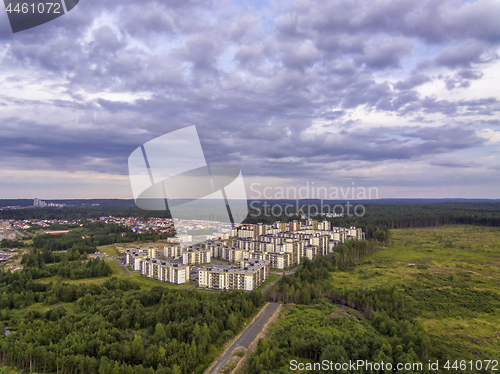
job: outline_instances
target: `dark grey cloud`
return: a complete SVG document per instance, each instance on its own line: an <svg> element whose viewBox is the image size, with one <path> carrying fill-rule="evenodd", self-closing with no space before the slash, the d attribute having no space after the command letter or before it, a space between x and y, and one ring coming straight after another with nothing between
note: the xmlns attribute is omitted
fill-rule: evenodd
<svg viewBox="0 0 500 374"><path fill-rule="evenodd" d="M403 90L407 90L412 89L430 81L429 77L423 74L419 73L414 73L407 78L403 80L398 81L394 86L396 89Z"/></svg>
<svg viewBox="0 0 500 374"><path fill-rule="evenodd" d="M380 101L377 105L377 109L385 111L400 111L404 113L406 108L407 111L410 107L411 109L411 104L418 103L420 99L419 95L416 91L411 90L407 91L400 92L385 99Z"/></svg>
<svg viewBox="0 0 500 374"><path fill-rule="evenodd" d="M447 168L476 168L481 166L476 162L469 160L462 161L450 160L441 160L437 161L431 161L429 165L440 166Z"/></svg>
<svg viewBox="0 0 500 374"><path fill-rule="evenodd" d="M359 59L359 61L374 69L396 68L401 68L401 59L411 54L412 50L411 43L407 40L399 38L395 39L392 39L385 41L381 44L367 47L365 52Z"/></svg>
<svg viewBox="0 0 500 374"><path fill-rule="evenodd" d="M472 70L462 70L457 73L457 75L458 77L463 79L470 80L477 80L482 78L483 76L483 74L481 72Z"/></svg>
<svg viewBox="0 0 500 374"><path fill-rule="evenodd" d="M439 43L454 40L476 39L489 43L498 43L500 39L500 26L497 21L500 14L500 4L493 2L479 1L471 3L454 0L449 0L437 2L430 0L416 2L411 0L395 1L373 1L368 3L360 0L353 1L349 0L328 2L303 0L295 2L290 12L282 15L278 18L276 23L281 35L291 38L301 38L312 33L347 34L365 33L369 34L378 33L394 35L404 35L408 37L418 37L430 43Z"/></svg>
<svg viewBox="0 0 500 374"><path fill-rule="evenodd" d="M467 100L424 94L421 86L431 82L466 91L472 83L485 79L484 69L496 62L495 52L500 42L500 5L482 0L470 4L454 0L417 2L408 0L367 2L342 0L331 2L297 0L282 8L260 8L226 1L119 2L107 0L97 3L83 2L64 18L14 36L2 35L0 44L5 52L2 79L20 91L23 85L40 93L40 97L4 92L0 104L6 111L0 118L0 155L3 159L20 160L58 170L86 170L126 174L126 158L137 146L164 133L190 125L197 126L209 162L237 161L247 175L320 178L321 168L332 173L401 160L407 163L441 155L440 161L429 161L429 165L459 169L459 163L453 161L453 152L485 146L486 139L477 135L477 129L497 127L498 99L486 93Z"/></svg>
<svg viewBox="0 0 500 374"><path fill-rule="evenodd" d="M473 63L475 64L483 62L488 62L488 60L483 59L482 56L486 51L486 47L481 43L465 43L458 46L444 49L436 58L436 64L440 66L444 66L452 68L458 67L465 68L470 68Z"/></svg>
<svg viewBox="0 0 500 374"><path fill-rule="evenodd" d="M373 163L389 161L420 159L425 155L439 155L480 145L484 143L484 139L476 136L473 129L448 126L431 131L418 125L408 130L390 127L379 127L368 130L357 128L347 128L340 133L332 134L322 134L309 139L294 143L295 149L287 151L285 147L274 147L276 140L263 141L262 145L258 149L259 154L274 161L264 161L253 163L256 159L252 158L252 164L246 164L242 160L246 170L263 175L286 177L291 168L296 169L298 174L311 178L318 177L317 168L324 170L326 168L332 171L346 168L345 162L368 162ZM284 138L276 141L284 143Z"/></svg>
<svg viewBox="0 0 500 374"><path fill-rule="evenodd" d="M471 86L471 80L479 80L485 75L475 70L465 69L467 70L460 70L452 77L447 78L445 81L447 89L451 91L456 88L466 88Z"/></svg>

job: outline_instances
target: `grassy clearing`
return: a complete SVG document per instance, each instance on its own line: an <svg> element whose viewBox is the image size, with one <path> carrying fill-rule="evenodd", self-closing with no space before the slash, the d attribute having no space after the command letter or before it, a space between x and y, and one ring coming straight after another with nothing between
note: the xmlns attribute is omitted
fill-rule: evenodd
<svg viewBox="0 0 500 374"><path fill-rule="evenodd" d="M41 313L45 313L49 310L56 308L56 306L54 305L47 305L40 303L35 303L24 309L31 310L35 310ZM75 311L75 307L74 303L63 302L57 304L56 303L57 307L64 307L65 311L71 313Z"/></svg>
<svg viewBox="0 0 500 374"><path fill-rule="evenodd" d="M111 244L113 245L109 245L101 246L97 247L98 251L105 254L109 257L116 257L120 256L120 255L116 248L119 245L115 244Z"/></svg>
<svg viewBox="0 0 500 374"><path fill-rule="evenodd" d="M26 372L20 370L11 368L6 366L1 366L0 369L0 374L20 374ZM37 374L37 372L32 372L33 374Z"/></svg>
<svg viewBox="0 0 500 374"><path fill-rule="evenodd" d="M67 279L56 275L51 277L45 278L38 280L40 283L61 282L71 284L101 284L105 282L110 277L83 278L85 279Z"/></svg>
<svg viewBox="0 0 500 374"><path fill-rule="evenodd" d="M466 356L496 357L500 356L500 322L496 313L500 306L500 228L472 226L444 226L435 228L393 230L393 246L379 251L364 258L361 264L350 271L332 273L332 286L348 290L396 286L420 316L420 320L427 331Z"/></svg>
<svg viewBox="0 0 500 374"><path fill-rule="evenodd" d="M111 273L119 278L126 278L131 279L131 278L140 283L141 289L149 289L155 286L160 286L170 288L175 288L180 289L188 287L192 284L190 283L181 285L177 285L166 283L161 282L153 280L141 275L137 272L131 272L131 274L124 274L123 272L115 261L109 261L108 263L112 269L113 273Z"/></svg>
<svg viewBox="0 0 500 374"><path fill-rule="evenodd" d="M112 268L112 276L116 276L121 279L126 279L124 278L132 279L140 283L141 289L150 289L151 287L158 286L181 289L189 287L191 284L191 282L186 284L181 285L177 285L155 281L139 274L138 272L133 272L130 274L126 274L121 270L116 261L107 261L108 265ZM111 277L102 277L78 279L75 280L63 278L56 275L51 277L45 278L38 280L39 282L44 283L55 282L60 281L65 283L74 284L80 284L84 283L89 284L102 284Z"/></svg>
<svg viewBox="0 0 500 374"><path fill-rule="evenodd" d="M119 243L114 244L101 246L97 247L98 251L105 254L110 257L117 257L121 255L117 249L119 247L123 248L150 247L157 247L160 251L168 242L165 240L160 240L156 242L139 243L141 242Z"/></svg>

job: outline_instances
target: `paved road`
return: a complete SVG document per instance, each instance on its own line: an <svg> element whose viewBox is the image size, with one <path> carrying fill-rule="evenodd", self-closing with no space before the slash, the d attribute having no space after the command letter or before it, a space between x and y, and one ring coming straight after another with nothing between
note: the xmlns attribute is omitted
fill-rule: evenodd
<svg viewBox="0 0 500 374"><path fill-rule="evenodd" d="M218 362L211 371L210 374L215 374L220 372L232 356L235 350L240 347L247 347L255 340L256 336L260 333L264 326L268 321L279 306L279 304L275 303L268 303L264 308L261 314L254 321L241 335L232 345L226 353Z"/></svg>
<svg viewBox="0 0 500 374"><path fill-rule="evenodd" d="M283 275L287 275L294 274L297 269L297 268L292 270L284 272L270 272L273 274L279 274L279 277L277 278L269 284L262 289L261 292L263 294L275 284L280 280Z"/></svg>
<svg viewBox="0 0 500 374"><path fill-rule="evenodd" d="M127 268L122 262L120 259L117 259L116 261L118 265L125 275L130 275L131 273Z"/></svg>
<svg viewBox="0 0 500 374"><path fill-rule="evenodd" d="M15 229L14 230L21 238L22 239L26 236L28 236L28 234L20 232L19 230Z"/></svg>
<svg viewBox="0 0 500 374"><path fill-rule="evenodd" d="M283 274L280 274L277 278L270 283L261 290L262 295L263 294L276 283L280 280Z"/></svg>

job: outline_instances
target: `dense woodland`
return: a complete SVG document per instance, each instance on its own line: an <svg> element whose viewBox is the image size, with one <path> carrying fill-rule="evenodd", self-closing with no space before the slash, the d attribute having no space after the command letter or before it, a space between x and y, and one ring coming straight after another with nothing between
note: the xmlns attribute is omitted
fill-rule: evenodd
<svg viewBox="0 0 500 374"><path fill-rule="evenodd" d="M161 239L165 239L174 235L173 233L164 233L148 232L139 234L126 227L115 224L110 224L102 222L91 222L82 221L82 224L71 225L55 224L50 227L51 230L70 230L67 234L61 235L42 234L38 233L32 237L33 241L30 246L43 251L54 252L65 251L73 248L79 251L83 254L82 249L87 253L94 253L98 246L113 244L137 242L155 242ZM18 248L26 246L24 242L20 240L3 240L0 242L1 248ZM36 227L31 231L40 231ZM53 259L49 261L47 257L46 262L53 262Z"/></svg>
<svg viewBox="0 0 500 374"><path fill-rule="evenodd" d="M337 226L378 227L385 227L394 229L399 228L431 227L446 224L464 224L488 226L500 226L500 202L446 202L408 203L402 202L398 203L378 202L370 201L361 201L351 202L351 216L326 218ZM285 216L275 217L261 210L260 215L256 215L257 211L252 211L246 221L250 223L265 222L273 222L277 220L289 221L297 218L297 216ZM345 202L325 203L324 212L340 212L340 209L334 210L335 204L343 205L345 210ZM354 215L352 206L362 204L365 208L365 214L361 217ZM316 206L321 206L321 201L310 201L301 204L303 212L307 212L309 204ZM269 204L278 204L285 206L287 202L269 202ZM312 219L320 219L320 216L313 216ZM315 208L310 210L315 213Z"/></svg>
<svg viewBox="0 0 500 374"><path fill-rule="evenodd" d="M131 228L119 225L102 222L88 222L83 220L79 225L51 225L51 230L66 229L70 229L70 232L64 235L56 236L48 234L42 235L36 235L33 240L33 244L35 248L44 248L54 251L66 250L75 244L82 244L86 246L93 247L117 243L157 241L158 240L173 236L175 234L165 233L148 232L140 234L133 232Z"/></svg>
<svg viewBox="0 0 500 374"><path fill-rule="evenodd" d="M0 248L4 249L13 248L17 248L22 247L24 246L24 242L19 240L12 240L4 239L0 241Z"/></svg>
<svg viewBox="0 0 500 374"><path fill-rule="evenodd" d="M243 323L256 312L263 302L263 296L258 293L235 292L216 294L207 294L194 291L177 291L155 286L151 291L132 291L139 286L135 282L119 280L113 276L104 285L50 283L46 285L27 280L18 297L29 300L29 291L35 295L31 302L42 302L43 307L25 310L13 308L10 300L4 302L5 291L2 295L0 317L16 333L0 338L0 359L3 364L40 372L116 374L114 373L202 373L219 351L220 347L243 327ZM68 306L56 304L75 302ZM14 280L11 285L18 287Z"/></svg>
<svg viewBox="0 0 500 374"><path fill-rule="evenodd" d="M354 266L356 261L368 254L379 249L383 243L377 241L365 242L351 241L337 247L333 257L322 256L310 261L304 258L302 267L292 276L284 276L272 290L268 291L267 297L270 301L317 306L312 310L303 309L292 312L293 327L288 319L274 331L269 338L259 344L250 362L250 373L284 373L289 371L284 369L291 359L302 360L344 362L351 360L367 360L371 362L425 362L432 358L441 358L442 354L436 346L431 343L431 339L408 311L402 316L399 309L403 303L401 296L392 288L383 288L356 295L339 292L331 287L328 274L331 272L348 270ZM334 304L348 305L363 312L365 318L358 324L349 319L333 319L328 317ZM413 371L398 371L401 373ZM377 372L368 370L367 373ZM328 313L321 313L326 309Z"/></svg>

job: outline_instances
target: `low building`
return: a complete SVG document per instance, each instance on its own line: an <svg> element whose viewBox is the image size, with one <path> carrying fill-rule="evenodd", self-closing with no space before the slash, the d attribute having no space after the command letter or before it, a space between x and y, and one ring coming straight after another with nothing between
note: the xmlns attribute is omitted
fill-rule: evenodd
<svg viewBox="0 0 500 374"><path fill-rule="evenodd" d="M49 230L51 231L44 231L44 234L56 235L69 233L72 230L61 230L55 231Z"/></svg>

